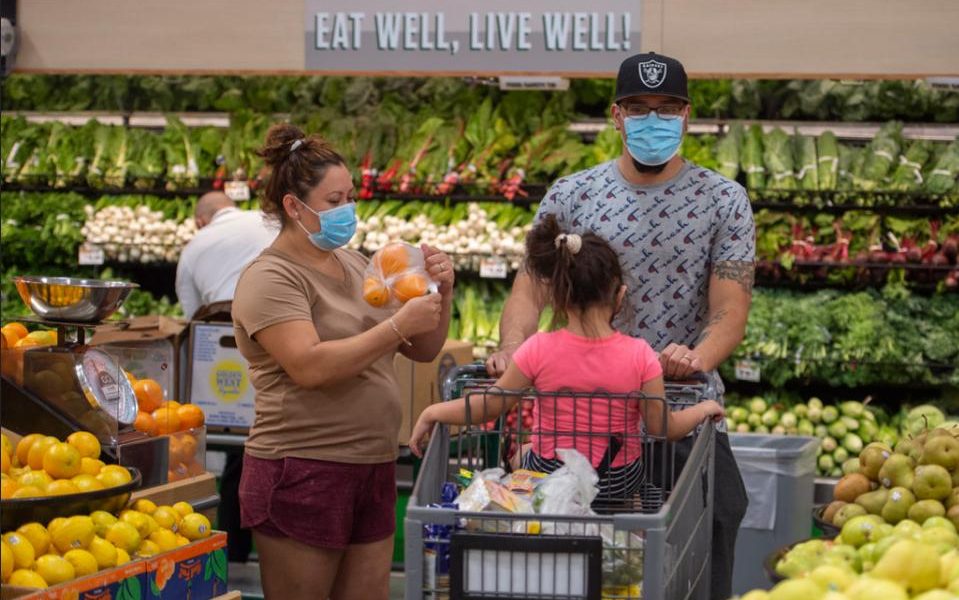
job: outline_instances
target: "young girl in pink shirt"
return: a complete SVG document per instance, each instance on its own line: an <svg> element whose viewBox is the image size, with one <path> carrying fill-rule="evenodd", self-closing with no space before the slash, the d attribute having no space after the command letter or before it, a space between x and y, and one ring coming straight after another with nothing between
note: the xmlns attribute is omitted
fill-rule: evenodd
<svg viewBox="0 0 959 600"><path fill-rule="evenodd" d="M641 422L645 419L647 433L673 440L681 439L707 418L720 419L724 415L721 405L711 399L672 413L665 409L662 371L658 357L646 341L621 334L610 325L625 296L626 288L617 255L604 239L590 233L581 236L562 232L554 216L549 215L528 234L526 267L553 308L555 319L565 321L565 328L531 336L516 350L506 371L493 387L516 391L533 388L541 392L555 392L629 394L637 392L636 398L564 397L561 393L540 395L534 405L531 443L522 458L523 467L548 473L562 465L555 452L559 448L576 448L599 470L601 495L608 497L630 497L643 480ZM429 406L418 418L409 443L412 452L420 457L434 423L466 425L467 409L465 398ZM471 425L488 422L513 408L520 400L516 395L501 397L492 393L471 395L469 410Z"/></svg>

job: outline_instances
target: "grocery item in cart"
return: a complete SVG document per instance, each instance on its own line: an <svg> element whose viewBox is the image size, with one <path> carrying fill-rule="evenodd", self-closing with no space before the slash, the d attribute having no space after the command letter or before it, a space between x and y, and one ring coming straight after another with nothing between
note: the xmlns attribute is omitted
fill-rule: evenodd
<svg viewBox="0 0 959 600"><path fill-rule="evenodd" d="M367 268L363 288L364 299L373 307L398 307L413 298L436 292L438 288L426 271L424 257L421 250L408 244L397 242L386 245L374 254Z"/></svg>

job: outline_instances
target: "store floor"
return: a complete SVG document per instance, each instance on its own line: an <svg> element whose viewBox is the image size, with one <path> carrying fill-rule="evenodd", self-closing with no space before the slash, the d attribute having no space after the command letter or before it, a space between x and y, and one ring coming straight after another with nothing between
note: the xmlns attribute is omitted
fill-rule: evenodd
<svg viewBox="0 0 959 600"><path fill-rule="evenodd" d="M253 561L246 563L229 563L229 589L240 591L244 600L263 600L263 594L260 582L259 567L258 563ZM404 596L405 577L402 572L395 572L391 574L390 593L390 600L402 600Z"/></svg>

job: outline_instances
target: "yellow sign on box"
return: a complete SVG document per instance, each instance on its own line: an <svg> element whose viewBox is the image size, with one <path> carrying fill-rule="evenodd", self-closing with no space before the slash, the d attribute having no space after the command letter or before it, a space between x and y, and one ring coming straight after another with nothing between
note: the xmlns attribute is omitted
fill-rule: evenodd
<svg viewBox="0 0 959 600"><path fill-rule="evenodd" d="M208 322L193 322L190 331L190 356L189 401L203 409L206 416L206 424L209 428L236 431L245 431L252 425L254 417L254 392L250 382L248 364L236 347L232 323Z"/></svg>

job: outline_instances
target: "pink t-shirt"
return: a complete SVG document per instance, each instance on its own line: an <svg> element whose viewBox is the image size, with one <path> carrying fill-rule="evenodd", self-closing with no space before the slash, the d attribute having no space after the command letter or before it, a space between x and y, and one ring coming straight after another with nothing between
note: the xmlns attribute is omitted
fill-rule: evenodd
<svg viewBox="0 0 959 600"><path fill-rule="evenodd" d="M535 334L514 352L513 361L539 392L571 391L576 392L593 392L598 390L620 394L640 391L644 383L663 375L657 355L646 341L618 333L599 339L584 338L564 330ZM641 442L638 436L641 413L640 402L629 400L579 399L558 396L539 398L533 409L533 450L543 458L554 459L556 448L575 448L589 458L594 468L601 463L610 443L610 434L625 433L624 442L610 466L617 467L631 463L641 456Z"/></svg>

